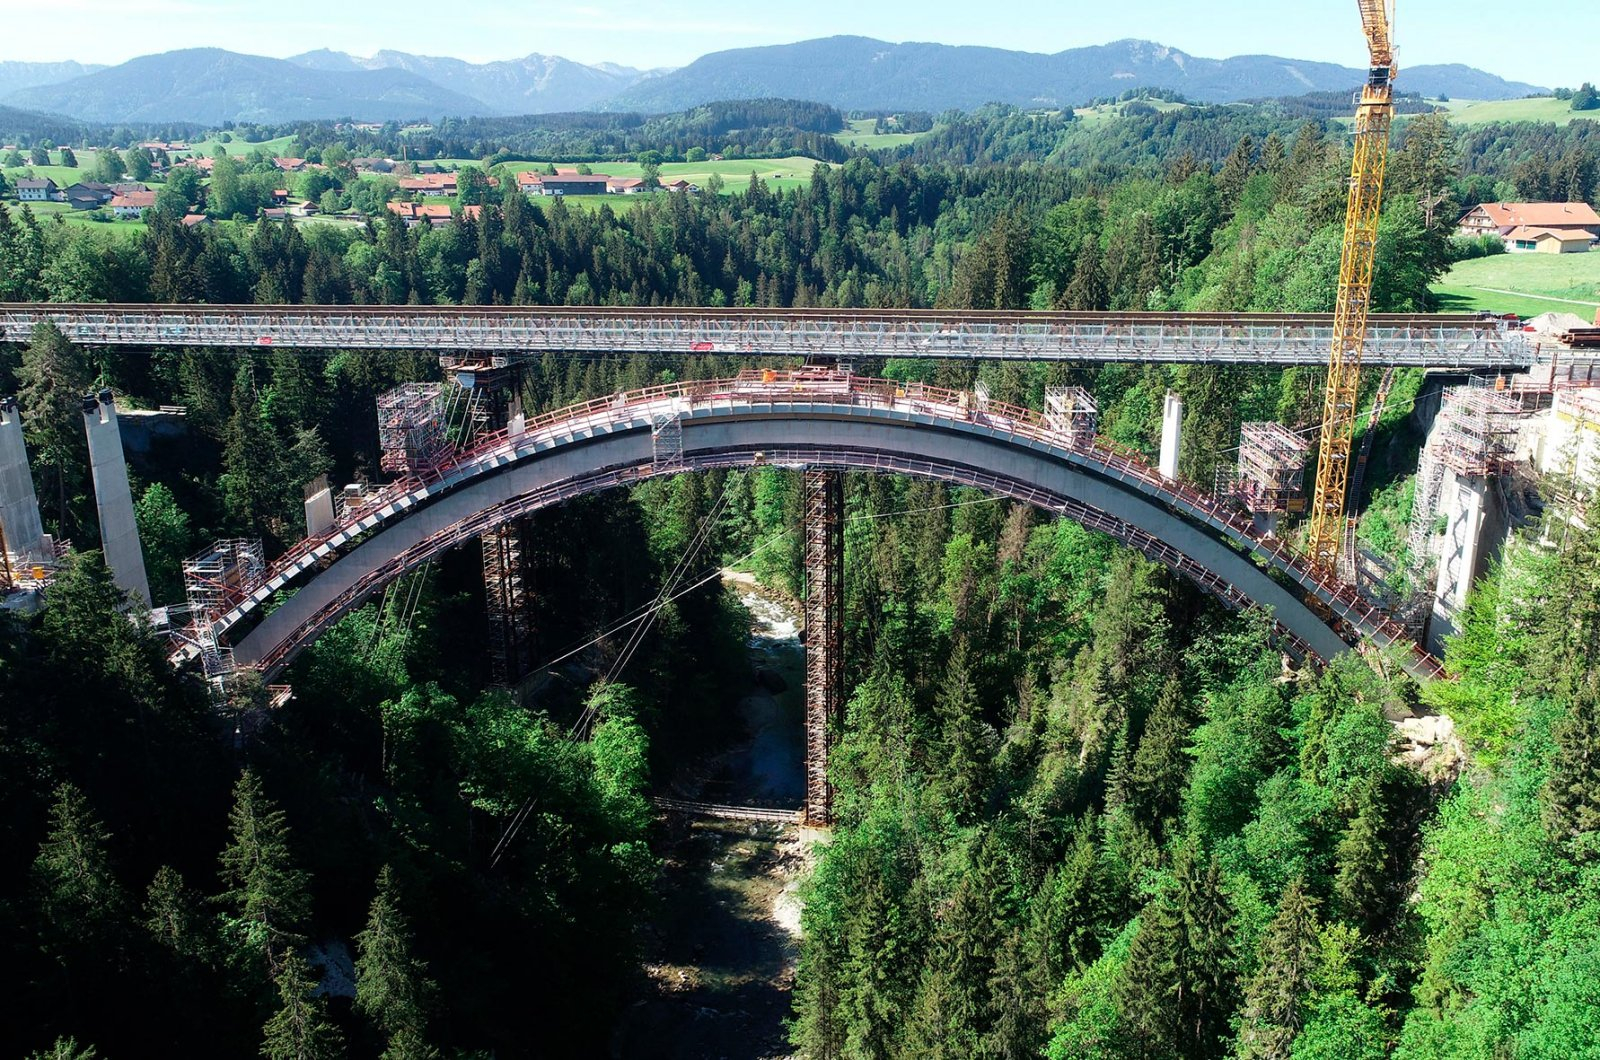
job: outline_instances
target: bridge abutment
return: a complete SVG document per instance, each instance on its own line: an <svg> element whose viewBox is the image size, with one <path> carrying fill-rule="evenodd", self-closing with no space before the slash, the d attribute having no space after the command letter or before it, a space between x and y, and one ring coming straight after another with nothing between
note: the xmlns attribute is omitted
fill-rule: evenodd
<svg viewBox="0 0 1600 1060"><path fill-rule="evenodd" d="M830 745L843 719L844 695L843 668L843 475L840 471L809 469L804 474L805 651L806 681L805 725L806 729L806 787L805 822L812 826L827 826L833 822L832 788L827 775Z"/></svg>

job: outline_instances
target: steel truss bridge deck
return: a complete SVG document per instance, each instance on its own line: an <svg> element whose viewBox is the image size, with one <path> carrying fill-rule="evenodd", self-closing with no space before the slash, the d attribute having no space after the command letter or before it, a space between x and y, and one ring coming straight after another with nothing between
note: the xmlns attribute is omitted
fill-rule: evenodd
<svg viewBox="0 0 1600 1060"><path fill-rule="evenodd" d="M912 310L638 309L624 308L34 304L0 304L0 342L27 342L38 323L53 322L72 342L100 346L328 349L418 349L501 356L550 352L587 355L716 354L753 357L918 358L1105 362L1228 363L1286 365L1325 365L1333 331L1329 314L1052 313ZM1536 350L1522 333L1497 321L1459 315L1373 315L1363 359L1370 365L1509 370L1534 364Z"/></svg>

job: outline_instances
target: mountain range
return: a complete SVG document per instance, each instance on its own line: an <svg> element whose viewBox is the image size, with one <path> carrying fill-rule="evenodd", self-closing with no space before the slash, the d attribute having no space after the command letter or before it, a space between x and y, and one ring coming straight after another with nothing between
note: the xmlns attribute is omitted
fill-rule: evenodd
<svg viewBox="0 0 1600 1060"><path fill-rule="evenodd" d="M1146 40L1125 40L1047 55L990 48L919 43L892 44L869 38L840 36L778 46L730 50L710 54L681 69L634 86L605 105L611 110L674 111L715 100L778 96L828 103L845 110L910 109L937 112L950 108L971 109L993 101L1025 106L1073 106L1140 88L1172 89L1195 101L1218 103L1352 89L1363 83L1367 72L1333 64L1257 55L1220 60L1201 58ZM1475 99L1514 98L1543 91L1465 66L1417 66L1401 70L1399 85L1403 91Z"/></svg>
<svg viewBox="0 0 1600 1060"><path fill-rule="evenodd" d="M1049 54L840 36L789 44L714 52L679 70L641 70L609 64L587 65L544 54L482 64L385 50L367 59L322 49L283 60L205 48L149 55L106 69L71 63L0 63L0 104L97 122L270 122L340 118L377 121L450 116L492 116L589 110L671 112L718 100L790 97L849 110L967 110L992 102L1051 107L1078 105L1136 88L1172 89L1197 102L1224 102L1352 89L1364 80L1364 70L1266 55L1207 60L1149 41L1129 40ZM1405 68L1398 83L1406 91L1473 99L1513 98L1544 91L1464 65Z"/></svg>

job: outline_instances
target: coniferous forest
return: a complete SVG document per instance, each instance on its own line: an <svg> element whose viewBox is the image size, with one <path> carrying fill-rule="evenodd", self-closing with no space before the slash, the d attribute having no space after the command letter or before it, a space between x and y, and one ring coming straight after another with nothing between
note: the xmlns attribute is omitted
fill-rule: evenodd
<svg viewBox="0 0 1600 1060"><path fill-rule="evenodd" d="M1555 489L1541 518L1509 542L1446 651L1450 680L1419 686L1392 658L1351 654L1324 667L1288 667L1266 614L1229 612L1188 582L1079 524L934 482L851 474L846 480L846 716L833 762L839 817L808 879L789 1034L797 1056L823 1058L1573 1058L1600 1055L1600 542ZM295 695L259 729L243 725L253 689L220 706L166 662L163 639L129 619L101 556L78 399L107 385L130 407L185 406L185 436L133 459L138 521L157 604L181 598L180 561L217 537L260 537L274 556L301 537L303 486L377 478L376 396L401 382L442 377L435 358L413 353L89 349L42 326L25 346L0 347L0 375L18 394L46 528L75 545L41 612L0 614L0 1051L47 1058L605 1056L630 989L662 859L651 793L676 764L718 744L746 658L747 615L716 579L668 603L624 671L607 681L623 645L604 639L525 699L490 684L478 550L452 552L407 593L375 598L319 639L286 674ZM531 204L511 186L475 221L409 231L394 216L360 229L269 223L186 227L158 211L132 240L0 209L0 301L695 305L1317 311L1332 308L1348 165L1342 139L1316 124L1244 131L1225 113L1151 152L1169 118L1131 116L1125 144L1092 160L1006 151L1036 134L1000 112L950 129L951 147L852 157L796 189L653 197L626 210ZM708 519L707 566L739 562L779 593L801 593L797 473L767 468L662 478L539 513L526 526L537 658L555 659L654 599ZM1430 311L1429 285L1463 252L1451 238L1461 209L1504 192L1596 194L1592 133L1458 132L1431 115L1411 120L1397 142L1382 223L1375 309ZM1313 423L1322 400L1319 371L1201 366L924 363L859 364L856 371L990 390L996 399L1041 407L1046 385L1088 386L1110 439L1153 454L1168 388L1188 404L1181 475L1209 486L1247 420ZM731 375L741 361L702 356L532 360L520 384L529 411L673 379ZM1415 471L1419 431L1405 407L1381 421L1368 488L1379 520ZM1432 710L1450 716L1459 739L1422 759L1402 757L1393 720Z"/></svg>

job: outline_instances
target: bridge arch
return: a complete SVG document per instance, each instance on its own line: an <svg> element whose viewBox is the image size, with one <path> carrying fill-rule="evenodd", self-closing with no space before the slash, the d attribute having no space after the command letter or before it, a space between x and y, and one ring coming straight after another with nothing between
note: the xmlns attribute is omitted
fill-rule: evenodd
<svg viewBox="0 0 1600 1060"><path fill-rule="evenodd" d="M1163 479L1143 462L1099 440L1076 442L1027 409L977 404L963 393L843 375L764 372L735 379L681 384L615 396L564 409L488 439L446 469L390 488L330 533L291 550L248 597L214 620L213 631L234 644L235 661L274 675L332 623L402 573L502 522L581 495L679 471L778 465L889 472L933 478L1024 501L1104 531L1193 578L1231 603L1270 606L1281 628L1308 653L1327 659L1367 636L1381 643L1405 642L1403 631L1350 590L1317 577L1294 552L1255 532L1248 518L1199 492ZM1418 673L1435 671L1433 659L1416 652L1411 663ZM265 605L290 587L298 590L268 614Z"/></svg>

